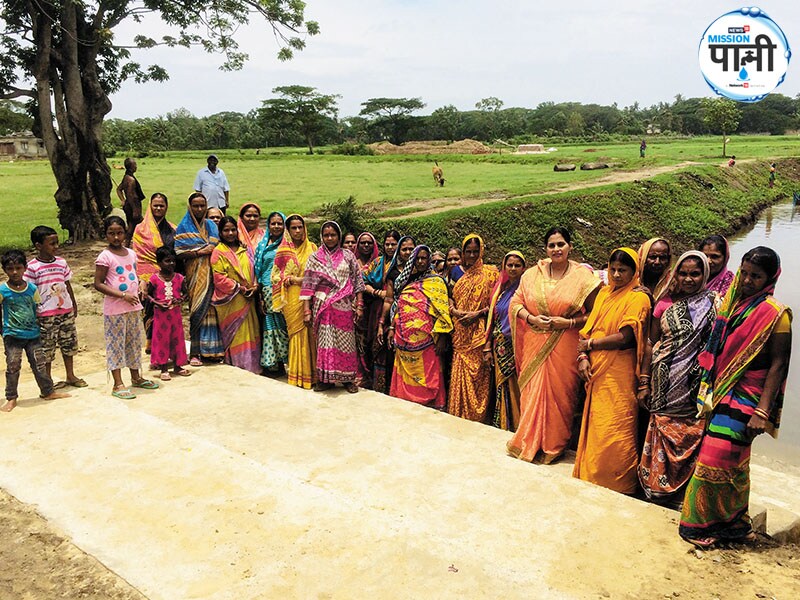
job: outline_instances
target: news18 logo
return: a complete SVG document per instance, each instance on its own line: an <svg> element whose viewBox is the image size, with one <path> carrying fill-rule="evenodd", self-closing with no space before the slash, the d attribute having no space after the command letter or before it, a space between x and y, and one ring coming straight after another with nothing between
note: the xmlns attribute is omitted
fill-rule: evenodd
<svg viewBox="0 0 800 600"><path fill-rule="evenodd" d="M791 54L787 38L780 27L767 15L757 7L746 7L725 14L711 23L701 37L698 54L699 64L705 80L716 94L741 102L757 102L776 89L785 80Z"/></svg>

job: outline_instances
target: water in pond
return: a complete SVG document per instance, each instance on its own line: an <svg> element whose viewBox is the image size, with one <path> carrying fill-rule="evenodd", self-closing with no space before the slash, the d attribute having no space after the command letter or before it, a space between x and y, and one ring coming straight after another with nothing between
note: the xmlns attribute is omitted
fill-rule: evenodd
<svg viewBox="0 0 800 600"><path fill-rule="evenodd" d="M790 454L793 462L800 456L800 328L800 255L800 207L794 208L791 201L766 208L752 228L730 238L731 248L731 256L729 267L733 272L737 269L743 255L751 248L761 245L774 249L780 255L782 266L782 274L776 287L775 299L793 308L794 313L792 354L782 417L782 421L778 445L770 448L776 442L761 435L756 444L757 449L768 452L782 449L782 454Z"/></svg>

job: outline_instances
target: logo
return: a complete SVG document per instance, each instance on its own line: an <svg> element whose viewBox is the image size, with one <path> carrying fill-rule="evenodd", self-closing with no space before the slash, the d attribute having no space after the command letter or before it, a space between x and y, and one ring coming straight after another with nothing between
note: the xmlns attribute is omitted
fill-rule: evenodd
<svg viewBox="0 0 800 600"><path fill-rule="evenodd" d="M709 25L701 38L698 53L699 64L704 78L715 93L739 102L758 102L778 87L785 79L791 54L787 38L779 26L765 13L756 7L745 7L721 16Z"/></svg>

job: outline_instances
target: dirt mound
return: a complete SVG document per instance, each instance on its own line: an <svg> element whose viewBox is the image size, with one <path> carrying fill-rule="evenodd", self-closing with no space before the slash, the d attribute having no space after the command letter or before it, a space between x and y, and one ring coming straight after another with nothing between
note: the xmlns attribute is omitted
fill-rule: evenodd
<svg viewBox="0 0 800 600"><path fill-rule="evenodd" d="M465 139L451 143L444 141L417 141L407 142L399 146L388 142L381 142L369 145L377 155L391 154L489 154L493 150L477 140Z"/></svg>

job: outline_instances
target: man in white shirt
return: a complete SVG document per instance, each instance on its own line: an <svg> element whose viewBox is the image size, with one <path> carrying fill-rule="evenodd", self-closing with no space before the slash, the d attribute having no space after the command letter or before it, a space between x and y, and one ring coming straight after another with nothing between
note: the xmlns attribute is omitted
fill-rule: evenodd
<svg viewBox="0 0 800 600"><path fill-rule="evenodd" d="M194 184L194 190L203 193L206 198L208 208L219 208L224 214L229 205L229 195L230 187L225 174L222 169L217 167L219 161L217 156L213 154L208 156L207 161L207 167L200 170L197 174Z"/></svg>

